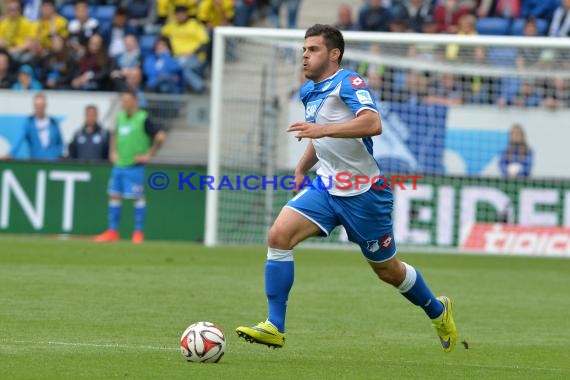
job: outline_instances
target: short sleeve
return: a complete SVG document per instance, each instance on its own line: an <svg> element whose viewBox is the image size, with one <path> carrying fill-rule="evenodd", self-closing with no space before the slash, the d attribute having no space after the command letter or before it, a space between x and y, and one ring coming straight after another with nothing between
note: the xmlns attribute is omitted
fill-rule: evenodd
<svg viewBox="0 0 570 380"><path fill-rule="evenodd" d="M145 126L144 124L145 131L152 139L161 129L160 124L152 123L149 118L148 116L145 120Z"/></svg>
<svg viewBox="0 0 570 380"><path fill-rule="evenodd" d="M354 114L356 115L365 109L367 109L378 112L375 102L364 80L358 75L355 73L343 79L340 90L340 97Z"/></svg>

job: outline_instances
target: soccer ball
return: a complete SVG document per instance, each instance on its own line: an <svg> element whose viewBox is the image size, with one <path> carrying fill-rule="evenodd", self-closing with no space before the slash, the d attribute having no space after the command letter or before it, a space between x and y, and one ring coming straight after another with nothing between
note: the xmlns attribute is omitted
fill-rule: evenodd
<svg viewBox="0 0 570 380"><path fill-rule="evenodd" d="M188 362L216 363L221 359L225 351L226 342L225 337L221 329L213 323L209 322L198 322L189 326L184 332L181 337L180 349L183 356Z"/></svg>

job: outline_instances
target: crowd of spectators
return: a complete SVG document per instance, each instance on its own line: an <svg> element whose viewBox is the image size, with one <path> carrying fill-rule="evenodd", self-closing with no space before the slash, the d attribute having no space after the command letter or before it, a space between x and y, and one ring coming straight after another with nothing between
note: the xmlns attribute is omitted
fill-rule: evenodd
<svg viewBox="0 0 570 380"><path fill-rule="evenodd" d="M296 27L301 0L82 0L73 1L41 0L5 0L0 10L0 88L19 90L57 89L92 91L116 91L127 89L137 92L178 93L204 93L207 89L213 30L218 25L249 26L256 18L268 16L269 25L282 28L279 15L280 8L286 7L286 27ZM494 34L565 37L570 36L570 0L364 0L357 12L353 4L339 6L337 20L328 20L343 30L457 34L461 35ZM566 79L533 80L445 74L437 75L418 72L404 72L388 67L352 61L353 68L382 87L381 96L430 103L456 104L470 103L526 106L530 107L543 105L550 108L570 106L569 85ZM468 49L455 45L447 45L440 54L448 63L467 59L476 63L490 63L493 53L481 48ZM554 60L549 52L539 56L536 49L521 49L513 55L513 67L545 69L544 64ZM423 53L410 49L407 56L418 57ZM508 65L509 61L503 59L499 64Z"/></svg>
<svg viewBox="0 0 570 380"><path fill-rule="evenodd" d="M464 104L495 104L501 106L536 107L542 106L551 109L570 107L570 83L565 77L527 76L528 71L548 73L554 70L568 70L568 53L560 50L529 48L506 48L464 47L454 44L435 46L411 46L405 51L399 51L395 45L385 44L367 46L369 53L401 59L428 61L433 63L434 70L418 71L365 62L345 62L348 67L357 71L368 80L379 100L431 104L453 105ZM345 31L370 31L412 33L436 33L462 35L493 35L570 37L570 0L367 0L356 12L348 3L339 7L335 26ZM444 64L465 63L490 69L494 67L515 75L502 74L484 75L461 74L435 67L439 62Z"/></svg>

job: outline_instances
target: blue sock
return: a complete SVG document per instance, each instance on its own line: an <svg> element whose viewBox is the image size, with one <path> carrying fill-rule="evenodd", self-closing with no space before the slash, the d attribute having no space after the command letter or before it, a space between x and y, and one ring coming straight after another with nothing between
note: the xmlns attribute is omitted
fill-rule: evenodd
<svg viewBox="0 0 570 380"><path fill-rule="evenodd" d="M442 304L434 295L428 287L423 278L420 272L413 267L406 263L402 263L406 266L406 277L402 283L398 288L404 297L414 304L421 307L429 317L430 319L434 319L440 316L444 310Z"/></svg>
<svg viewBox="0 0 570 380"><path fill-rule="evenodd" d="M285 318L288 296L293 284L294 278L294 264L291 250L280 250L269 248L268 257L265 268L265 289L267 297L269 310L268 319L280 332L285 332ZM270 260L277 257L282 260Z"/></svg>
<svg viewBox="0 0 570 380"><path fill-rule="evenodd" d="M140 199L136 201L135 200L134 220L135 218L134 229L136 231L138 231L142 232L144 227L145 216L146 210L146 203L144 199Z"/></svg>
<svg viewBox="0 0 570 380"><path fill-rule="evenodd" d="M121 213L121 201L111 200L110 202L109 200L108 211L108 221L109 229L111 230L118 231Z"/></svg>

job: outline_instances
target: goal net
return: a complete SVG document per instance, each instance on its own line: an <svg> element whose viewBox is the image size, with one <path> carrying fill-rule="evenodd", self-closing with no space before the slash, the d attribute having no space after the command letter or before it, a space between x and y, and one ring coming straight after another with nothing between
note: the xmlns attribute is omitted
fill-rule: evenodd
<svg viewBox="0 0 570 380"><path fill-rule="evenodd" d="M561 39L345 32L344 68L358 72L367 83L378 104L383 127L383 135L374 137L374 157L388 178L409 179L403 184L394 187L394 233L400 247L425 249L430 248L479 252L570 256L570 173L565 153L570 134L570 68L567 43ZM282 207L292 196L289 177L305 148L306 141L299 142L285 131L292 122L304 119L304 110L297 93L304 80L301 70L301 53L304 31L242 28L218 28L215 33L212 76L211 121L208 174L215 178L214 189L207 192L206 227L206 244L263 244L268 229ZM331 237L310 239L307 244L348 245L343 229L339 227ZM411 175L420 175L416 186L409 180Z"/></svg>

